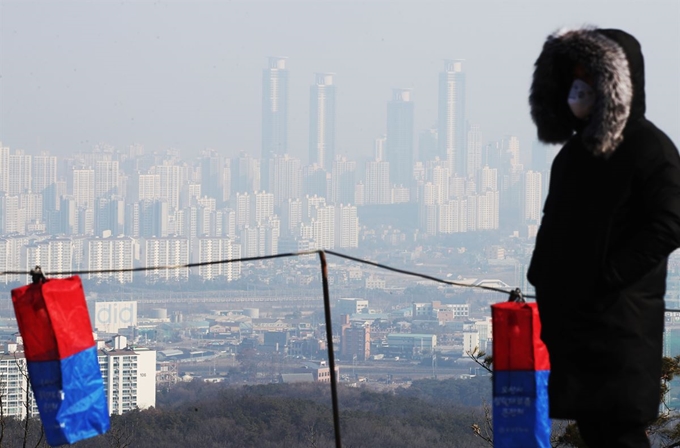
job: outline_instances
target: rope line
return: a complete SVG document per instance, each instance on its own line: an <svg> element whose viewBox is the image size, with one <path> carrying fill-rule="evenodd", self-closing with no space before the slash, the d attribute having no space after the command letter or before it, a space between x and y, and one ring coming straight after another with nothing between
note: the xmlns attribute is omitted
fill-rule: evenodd
<svg viewBox="0 0 680 448"><path fill-rule="evenodd" d="M469 284L451 281L442 279L425 274L397 268L371 261L347 255L330 250L324 250L328 254L341 258L373 266L382 269L406 275L417 277L452 286L475 288L497 292L505 294L510 294L512 290L507 290L490 286ZM524 297L530 297L525 295Z"/></svg>
<svg viewBox="0 0 680 448"><path fill-rule="evenodd" d="M255 261L282 258L317 254L319 250L310 250L306 251L284 253L273 255L250 257L235 259L226 259L175 265L142 267L95 270L75 270L52 272L47 272L43 274L47 276L64 275L76 275L99 274L112 273L135 272L162 270L168 270L181 269L231 263ZM31 271L1 271L0 276L9 275L31 275Z"/></svg>

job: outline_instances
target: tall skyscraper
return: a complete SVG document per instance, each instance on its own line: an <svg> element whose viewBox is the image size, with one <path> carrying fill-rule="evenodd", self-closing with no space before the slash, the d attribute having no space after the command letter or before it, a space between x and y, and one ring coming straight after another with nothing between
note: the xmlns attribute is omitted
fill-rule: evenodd
<svg viewBox="0 0 680 448"><path fill-rule="evenodd" d="M414 107L411 96L412 92L410 89L393 89L393 100L387 103L387 126L386 159L390 166L390 180L392 184L410 187L413 173Z"/></svg>
<svg viewBox="0 0 680 448"><path fill-rule="evenodd" d="M287 153L288 97L288 72L285 57L270 57L267 68L263 70L262 113L262 159L268 159L275 155L281 155Z"/></svg>
<svg viewBox="0 0 680 448"><path fill-rule="evenodd" d="M452 174L466 175L467 165L466 158L466 134L465 75L463 71L463 65L461 60L445 60L445 70L440 73L439 88L438 135L439 154L442 159L446 159L449 164L449 168Z"/></svg>
<svg viewBox="0 0 680 448"><path fill-rule="evenodd" d="M326 170L330 170L335 159L335 87L332 73L318 73L316 76L316 82L310 87L310 110L309 145L309 165L316 163Z"/></svg>

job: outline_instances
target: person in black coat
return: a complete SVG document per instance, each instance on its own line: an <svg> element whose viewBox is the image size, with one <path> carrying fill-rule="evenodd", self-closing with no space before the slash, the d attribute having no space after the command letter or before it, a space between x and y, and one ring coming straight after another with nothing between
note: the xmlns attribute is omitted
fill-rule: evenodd
<svg viewBox="0 0 680 448"><path fill-rule="evenodd" d="M680 155L671 140L645 117L644 64L639 42L621 30L586 28L561 31L549 36L537 60L530 95L531 114L541 141L548 143L565 143L553 162L547 199L527 277L535 287L542 327L541 336L550 353L551 371L549 383L550 417L575 420L586 443L591 447L649 447L645 426L658 416L659 406L667 258L680 244Z"/></svg>

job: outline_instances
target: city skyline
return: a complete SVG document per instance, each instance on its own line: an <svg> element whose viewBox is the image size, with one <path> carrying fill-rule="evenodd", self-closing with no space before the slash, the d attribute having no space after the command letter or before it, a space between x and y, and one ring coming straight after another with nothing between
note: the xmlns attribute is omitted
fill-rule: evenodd
<svg viewBox="0 0 680 448"><path fill-rule="evenodd" d="M527 109L528 86L536 55L546 35L563 25L587 23L624 28L638 37L647 52L649 116L678 141L680 60L677 55L677 2L647 2L648 17L640 19L633 6L623 3L614 12L603 2L591 2L585 12L567 2L533 5L529 16L525 4L428 4L370 2L360 5L329 2L312 6L297 2L279 4L234 2L230 5L191 9L173 1L157 7L149 3L87 5L91 21L78 20L80 10L69 4L56 5L3 1L0 47L0 137L5 144L34 153L47 149L57 156L85 150L102 141L118 146L140 142L155 150L174 148L187 153L213 148L229 158L243 150L256 156L261 146L261 71L268 55L286 54L289 74L288 148L291 155L306 161L309 136L309 81L315 72L333 72L338 86L336 154L357 158L371 154L373 139L385 133L385 104L393 87L412 88L416 106L415 133L428 129L438 121L438 77L443 59L465 58L467 118L492 140L511 133L528 143L535 135ZM446 17L470 17L451 28ZM187 19L180 30L170 25L177 16ZM324 36L316 42L303 38L309 35ZM331 14L333 22L319 20ZM29 60L22 56L29 53L35 56Z"/></svg>

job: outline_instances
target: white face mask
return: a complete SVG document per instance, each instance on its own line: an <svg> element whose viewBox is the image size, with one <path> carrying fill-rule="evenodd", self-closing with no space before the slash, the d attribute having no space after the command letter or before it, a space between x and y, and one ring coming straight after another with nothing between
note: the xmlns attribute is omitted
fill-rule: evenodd
<svg viewBox="0 0 680 448"><path fill-rule="evenodd" d="M568 98L568 103L573 114L580 119L587 119L591 113L595 100L595 91L585 82L579 79L575 79L572 85Z"/></svg>

